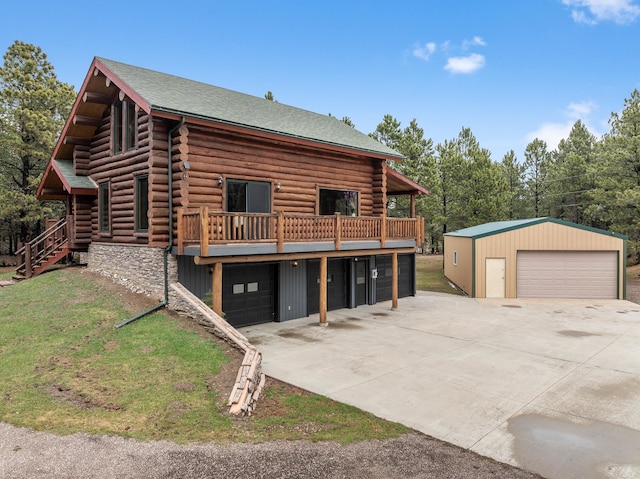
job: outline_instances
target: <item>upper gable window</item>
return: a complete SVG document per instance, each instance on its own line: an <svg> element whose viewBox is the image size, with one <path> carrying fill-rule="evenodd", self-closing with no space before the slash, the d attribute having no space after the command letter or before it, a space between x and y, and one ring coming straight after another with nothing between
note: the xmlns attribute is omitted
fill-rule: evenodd
<svg viewBox="0 0 640 479"><path fill-rule="evenodd" d="M117 101L113 106L113 155L134 149L136 147L137 127L137 116L135 104L129 101Z"/></svg>

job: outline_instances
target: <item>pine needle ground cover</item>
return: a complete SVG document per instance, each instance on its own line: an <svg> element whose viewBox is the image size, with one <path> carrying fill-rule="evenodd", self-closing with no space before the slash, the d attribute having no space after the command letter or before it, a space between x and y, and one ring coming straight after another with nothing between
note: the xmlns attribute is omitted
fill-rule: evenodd
<svg viewBox="0 0 640 479"><path fill-rule="evenodd" d="M148 308L148 304L137 304L129 299L132 295L107 285L80 268L64 268L0 289L0 422L63 434L78 432L119 435L146 440L164 439L179 442L205 442L264 441L278 439L334 440L345 443L362 440L395 437L408 431L403 426L385 421L355 408L271 380L252 418L236 418L227 413L226 401L237 371L238 353L185 319L163 311L144 317L121 329L115 329L115 324Z"/></svg>

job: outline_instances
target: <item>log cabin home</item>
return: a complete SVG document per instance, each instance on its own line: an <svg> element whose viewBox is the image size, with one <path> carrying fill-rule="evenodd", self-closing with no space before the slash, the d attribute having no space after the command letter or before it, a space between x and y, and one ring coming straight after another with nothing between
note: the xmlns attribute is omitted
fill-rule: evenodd
<svg viewBox="0 0 640 479"><path fill-rule="evenodd" d="M172 307L168 284L178 282L209 304L233 326L288 320L317 313L324 324L329 309L348 308L390 300L395 308L400 297L415 295L415 251L423 241L424 220L415 216L414 197L429 192L388 167L388 163L403 160L400 154L335 118L190 80L97 57L93 61L38 188L37 197L42 200L60 200L66 203L66 218L57 223L56 236L66 252L83 252L88 268L110 276L135 291L163 298ZM408 195L412 198L410 218L387 218L387 201L393 195ZM38 265L28 265L32 275Z"/></svg>

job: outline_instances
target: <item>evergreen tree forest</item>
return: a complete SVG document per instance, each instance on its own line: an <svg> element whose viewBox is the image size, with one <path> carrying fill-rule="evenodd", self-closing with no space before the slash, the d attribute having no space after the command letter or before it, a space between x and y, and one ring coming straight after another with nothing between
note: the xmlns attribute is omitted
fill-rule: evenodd
<svg viewBox="0 0 640 479"><path fill-rule="evenodd" d="M534 139L519 158L513 150L498 159L480 145L469 127L463 127L457 135L435 145L414 118L406 127L390 114L385 115L370 136L406 156L403 162L393 162L388 165L429 190L430 194L417 198L416 205L417 213L425 218L428 248L441 249L444 233L486 222L548 216L627 235L631 262L640 262L640 92L636 89L621 104L620 112L611 114L608 133L597 139L579 119L554 151L541 139ZM17 41L5 53L0 70L0 254L13 253L18 243L39 234L45 218L62 214L61 205L43 203L36 200L35 191L75 98L73 87L59 81L44 52L37 46ZM388 214L392 216L408 216L409 199L400 197L389 199ZM342 121L353 127L350 117L343 117ZM270 90L264 97L275 102Z"/></svg>
<svg viewBox="0 0 640 479"><path fill-rule="evenodd" d="M491 157L491 153L480 145L469 128L463 127L456 137L435 145L413 119L406 128L392 115L385 115L371 136L407 157L402 161L388 165L428 189L431 194L417 198L416 213L425 218L428 247L441 248L444 233L488 222L540 217L550 217L628 235L629 262L640 263L640 93L636 88L624 102L620 113L613 113L609 121L610 131L601 138L596 138L580 120L576 121L567 138L561 140L557 148L551 151L543 140L535 139L528 144L520 160L512 149L498 160ZM391 199L388 214L395 216L407 216L408 201Z"/></svg>

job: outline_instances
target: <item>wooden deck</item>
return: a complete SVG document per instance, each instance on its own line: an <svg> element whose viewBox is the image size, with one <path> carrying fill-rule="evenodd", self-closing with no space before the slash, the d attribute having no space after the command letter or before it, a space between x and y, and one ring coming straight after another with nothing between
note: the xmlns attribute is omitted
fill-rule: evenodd
<svg viewBox="0 0 640 479"><path fill-rule="evenodd" d="M379 241L382 248L387 240L415 240L417 246L423 243L424 218L354 217L343 216L338 213L330 216L293 215L280 212L272 214L212 212L206 206L198 209L177 209L177 240L178 254L183 254L186 246L200 246L200 256L208 256L209 246L264 243L276 243L278 253L284 252L284 243L317 242L333 242L336 250L340 250L342 241L359 241L374 240Z"/></svg>

